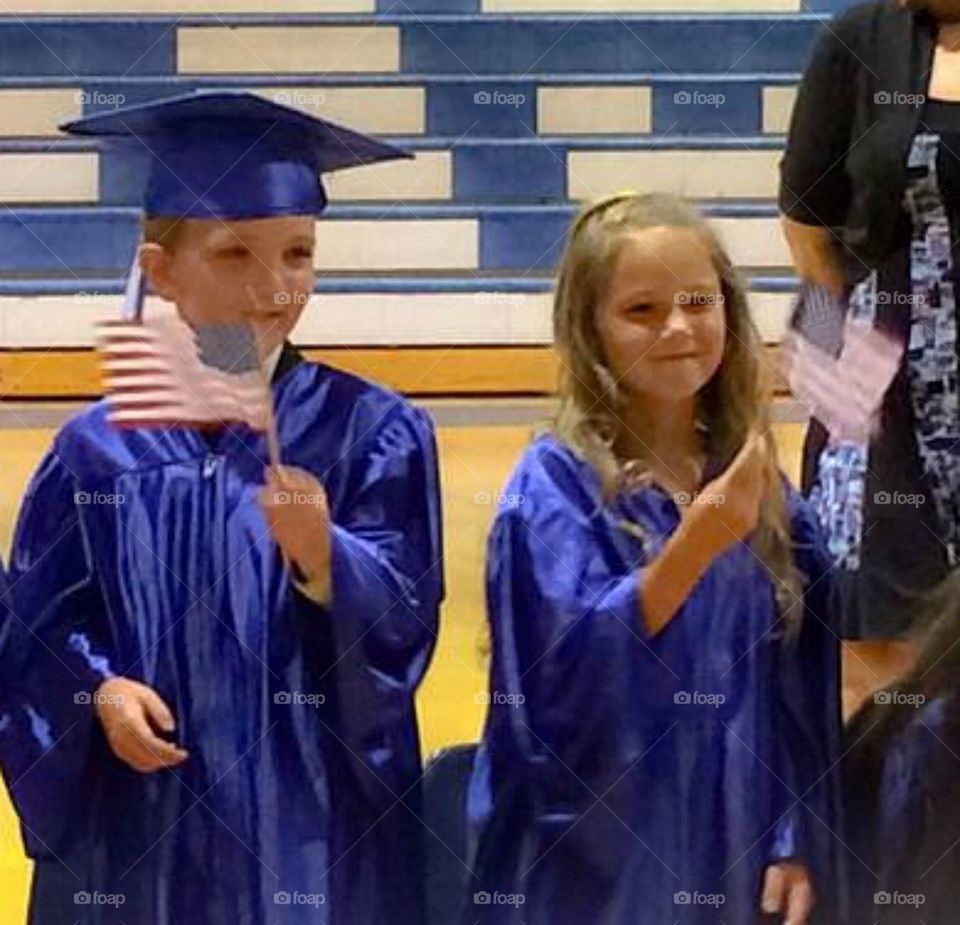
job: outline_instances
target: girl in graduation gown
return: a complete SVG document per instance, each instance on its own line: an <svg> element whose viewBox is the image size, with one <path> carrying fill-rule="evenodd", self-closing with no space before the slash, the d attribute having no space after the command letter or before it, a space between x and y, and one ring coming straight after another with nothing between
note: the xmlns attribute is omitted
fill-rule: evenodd
<svg viewBox="0 0 960 925"><path fill-rule="evenodd" d="M285 340L312 290L315 219L324 202L318 172L399 155L395 149L248 94L217 93L166 101L81 120L73 130L136 135L158 158L147 197L147 238L139 257L153 287L191 323L244 321L261 329L284 468L272 473L266 436L238 423L203 431L181 427L116 429L105 401L84 409L61 429L29 486L17 524L10 566L14 619L0 633L0 673L15 679L24 710L36 718L27 754L9 744L1 754L36 867L31 904L32 925L185 925L344 925L387 920L412 925L422 922L418 782L421 772L414 695L432 654L442 590L439 501L433 431L429 419L393 393L322 364L306 362Z"/></svg>
<svg viewBox="0 0 960 925"><path fill-rule="evenodd" d="M671 197L625 195L602 201L585 211L572 230L555 297L555 338L562 365L561 408L556 425L527 450L504 492L489 542L487 591L493 645L489 713L470 789L469 810L476 835L472 882L464 922L505 925L702 925L816 921L811 909L832 891L839 803L833 774L838 738L837 650L832 629L829 565L810 510L777 470L761 373L763 348L727 255L699 217Z"/></svg>
<svg viewBox="0 0 960 925"><path fill-rule="evenodd" d="M844 766L847 812L849 827L852 925L953 925L960 909L960 572L954 572L915 614L917 626L929 625L913 666L903 677L873 694L847 724Z"/></svg>

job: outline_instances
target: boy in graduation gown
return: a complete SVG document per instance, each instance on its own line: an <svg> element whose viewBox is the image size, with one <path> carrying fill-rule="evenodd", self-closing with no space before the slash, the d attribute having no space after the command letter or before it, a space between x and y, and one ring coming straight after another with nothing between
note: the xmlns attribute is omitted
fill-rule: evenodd
<svg viewBox="0 0 960 925"><path fill-rule="evenodd" d="M433 650L442 586L439 500L433 431L429 419L389 391L302 357L286 340L314 286L314 221L326 202L319 174L403 155L402 151L247 93L204 93L75 120L66 130L152 153L140 264L151 286L189 325L247 323L256 327L272 393L282 466L272 468L265 435L249 427L116 429L108 421L108 402L96 403L65 424L33 479L20 512L10 564L15 614L0 637L0 671L12 677L45 731L29 768L12 787L36 870L31 901L32 924L253 925L421 921L418 783L421 771L414 697Z"/></svg>

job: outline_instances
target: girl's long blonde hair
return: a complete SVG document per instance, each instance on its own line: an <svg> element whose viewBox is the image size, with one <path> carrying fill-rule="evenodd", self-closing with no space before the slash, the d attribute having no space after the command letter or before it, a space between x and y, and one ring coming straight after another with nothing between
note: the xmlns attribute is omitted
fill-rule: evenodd
<svg viewBox="0 0 960 925"><path fill-rule="evenodd" d="M699 395L699 423L704 431L708 458L727 466L751 432L761 435L766 450L765 491L758 528L751 547L772 574L778 605L794 627L803 611L798 604L804 582L795 566L787 510L770 420L770 388L763 359L764 345L751 316L745 290L724 247L706 221L682 199L670 195L625 193L596 202L583 211L571 230L556 289L553 316L555 345L560 359L559 408L552 430L598 471L607 499L623 488L628 465L632 477L642 463L623 459L617 452L617 438L624 431L623 410L627 397L606 364L597 322L597 311L624 243L636 232L653 227L689 228L705 243L721 284L726 323L726 344L719 369Z"/></svg>

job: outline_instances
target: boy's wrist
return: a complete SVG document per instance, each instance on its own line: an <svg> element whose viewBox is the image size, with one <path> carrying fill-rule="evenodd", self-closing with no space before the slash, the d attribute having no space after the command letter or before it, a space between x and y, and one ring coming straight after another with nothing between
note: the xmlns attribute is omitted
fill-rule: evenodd
<svg viewBox="0 0 960 925"><path fill-rule="evenodd" d="M290 567L293 584L302 595L318 605L325 606L330 603L331 595L331 584L329 566L325 569L316 571L310 571L303 569L297 562L291 562Z"/></svg>

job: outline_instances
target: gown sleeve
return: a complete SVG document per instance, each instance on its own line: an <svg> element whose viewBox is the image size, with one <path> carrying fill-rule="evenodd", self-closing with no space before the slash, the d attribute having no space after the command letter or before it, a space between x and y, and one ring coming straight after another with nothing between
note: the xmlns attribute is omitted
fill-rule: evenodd
<svg viewBox="0 0 960 925"><path fill-rule="evenodd" d="M28 852L34 857L52 854L76 810L76 795L86 772L91 746L99 730L92 702L93 692L112 672L105 608L91 564L92 559L78 510L75 479L55 448L43 461L27 491L14 535L8 579L7 609L0 619L0 671L10 708L6 735L0 735L0 762L22 825Z"/></svg>
<svg viewBox="0 0 960 925"><path fill-rule="evenodd" d="M594 789L614 783L638 756L641 745L630 738L633 724L623 721L645 696L673 698L673 688L666 689L671 672L652 670L657 662L657 643L645 632L640 594L644 562L633 560L594 511L595 502L574 475L548 463L514 493L523 503L502 508L495 521L488 546L487 600L494 652L490 682L491 701L486 738L515 779L509 783L501 773L497 786L520 786L523 774L538 781L534 789L552 807L572 805L588 796L582 781L590 780ZM470 811L478 822L484 811L475 804ZM545 808L540 819L560 818Z"/></svg>
<svg viewBox="0 0 960 925"><path fill-rule="evenodd" d="M344 747L359 787L373 802L393 805L409 785L410 756L418 756L413 696L428 666L436 640L439 609L443 596L441 516L434 432L428 417L405 406L401 412L388 416L371 437L351 453L350 489L332 505L331 600L325 607L299 590L294 591L302 617L309 622L321 621L333 644L334 665L328 669L338 702L336 736Z"/></svg>
<svg viewBox="0 0 960 925"><path fill-rule="evenodd" d="M806 588L796 607L801 609L799 630L784 639L778 691L781 729L778 773L786 787L780 819L775 828L769 852L770 863L790 859L805 863L812 869L815 891L825 905L835 909L842 882L839 866L843 863L842 843L844 839L840 766L841 718L839 684L839 640L837 622L836 587L831 574L831 560L823 542L812 510L800 494L789 491L795 563L806 579Z"/></svg>

